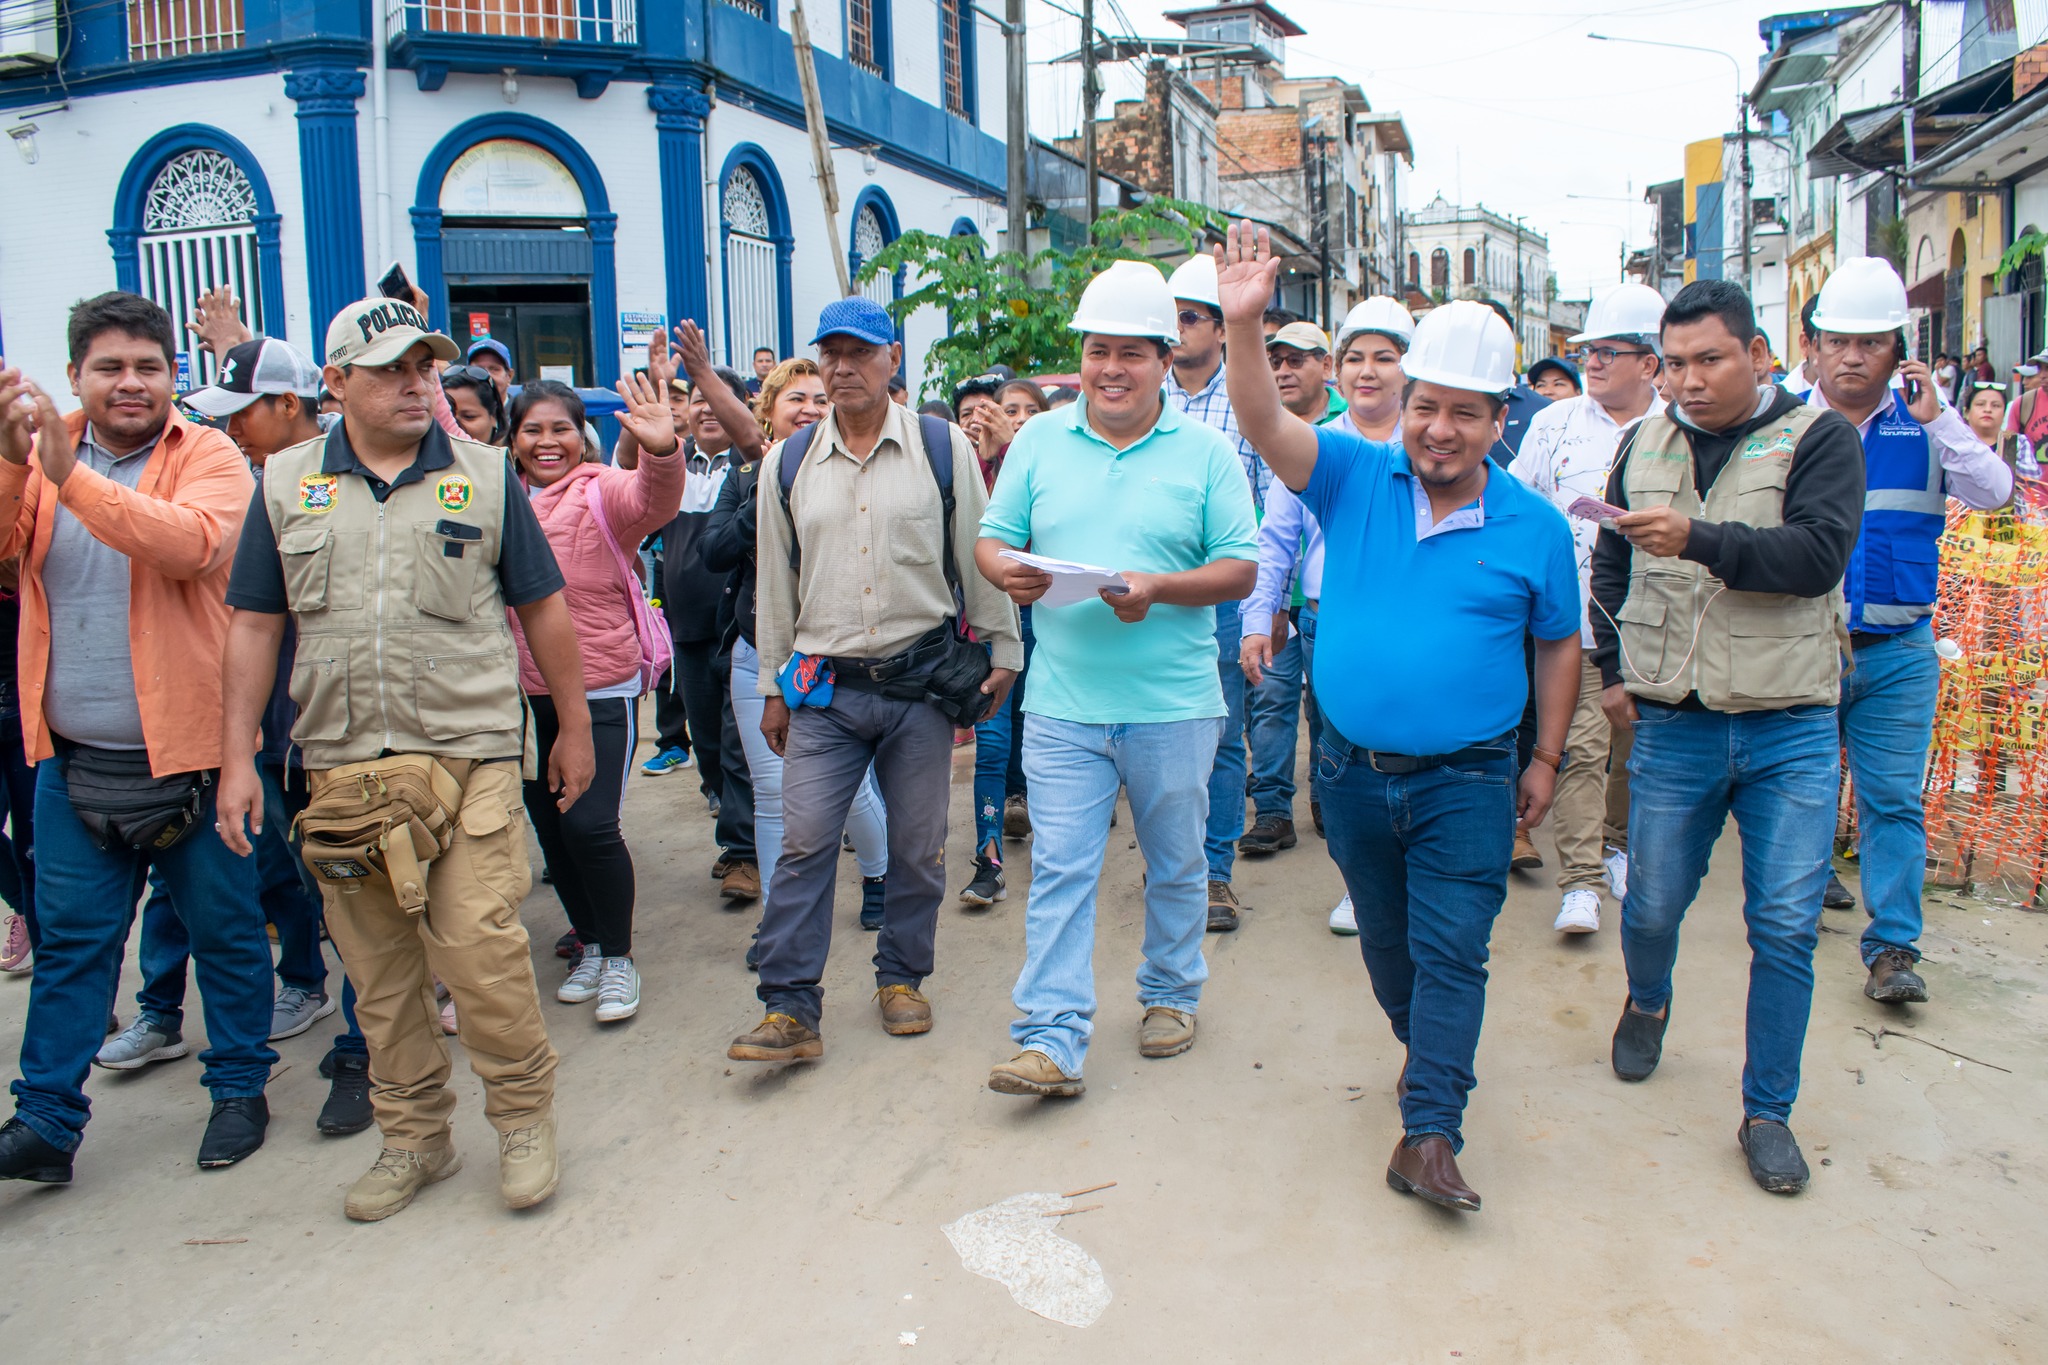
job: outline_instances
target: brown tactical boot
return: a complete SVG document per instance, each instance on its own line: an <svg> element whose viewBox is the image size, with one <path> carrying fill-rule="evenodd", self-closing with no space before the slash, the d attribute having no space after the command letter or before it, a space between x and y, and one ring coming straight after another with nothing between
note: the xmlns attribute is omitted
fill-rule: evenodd
<svg viewBox="0 0 2048 1365"><path fill-rule="evenodd" d="M1510 866L1513 870L1527 870L1543 867L1543 860L1527 831L1515 830Z"/></svg>
<svg viewBox="0 0 2048 1365"><path fill-rule="evenodd" d="M915 1035L929 1032L932 1026L932 1011L928 1001L916 987L897 982L883 987L876 992L885 1032L897 1036Z"/></svg>
<svg viewBox="0 0 2048 1365"><path fill-rule="evenodd" d="M988 1082L988 1088L998 1093L1027 1096L1050 1097L1078 1097L1085 1092L1085 1083L1080 1077L1066 1075L1043 1053L1036 1050L1026 1050L1011 1060L993 1067Z"/></svg>
<svg viewBox="0 0 2048 1365"><path fill-rule="evenodd" d="M730 1046L727 1053L729 1060L770 1062L811 1059L823 1056L822 1037L789 1015L771 1011L752 1032L738 1036Z"/></svg>
<svg viewBox="0 0 2048 1365"><path fill-rule="evenodd" d="M1196 1033L1196 1018L1194 1014L1163 1006L1151 1006L1144 1013L1138 1036L1140 1055L1149 1058L1163 1058L1178 1055L1188 1050L1194 1045Z"/></svg>
<svg viewBox="0 0 2048 1365"><path fill-rule="evenodd" d="M345 1200L345 1215L353 1221L379 1221L404 1210L423 1187L450 1178L462 1168L462 1157L452 1146L424 1152L384 1148L370 1170L351 1186Z"/></svg>
<svg viewBox="0 0 2048 1365"><path fill-rule="evenodd" d="M555 1123L551 1115L529 1125L500 1133L500 1195L507 1207L517 1209L532 1207L546 1200L557 1190L559 1175Z"/></svg>

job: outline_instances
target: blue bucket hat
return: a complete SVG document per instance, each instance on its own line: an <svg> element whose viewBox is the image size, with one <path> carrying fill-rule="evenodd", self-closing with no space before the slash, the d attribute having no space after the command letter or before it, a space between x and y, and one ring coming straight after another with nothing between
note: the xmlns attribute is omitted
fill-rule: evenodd
<svg viewBox="0 0 2048 1365"><path fill-rule="evenodd" d="M857 296L831 302L820 312L818 329L810 344L816 345L829 336L844 334L878 345L889 345L897 340L895 327L882 305L866 297Z"/></svg>

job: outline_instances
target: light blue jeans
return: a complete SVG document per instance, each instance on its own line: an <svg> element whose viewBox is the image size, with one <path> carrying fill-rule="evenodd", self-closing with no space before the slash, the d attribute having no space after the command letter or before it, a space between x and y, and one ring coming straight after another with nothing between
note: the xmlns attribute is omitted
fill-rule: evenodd
<svg viewBox="0 0 2048 1365"><path fill-rule="evenodd" d="M732 649L731 694L736 723L754 789L754 839L764 896L780 858L784 840L783 759L770 748L760 728L766 700L758 691L758 655L744 638L738 638ZM883 802L871 767L855 796L846 818L846 831L853 843L862 877L884 877L888 869L887 833Z"/></svg>
<svg viewBox="0 0 2048 1365"><path fill-rule="evenodd" d="M1228 712L1207 782L1209 804L1205 816L1205 849L1208 880L1231 882L1238 839L1245 831L1247 760L1245 738L1247 682L1240 665L1241 627L1240 603L1217 604L1215 636L1219 676Z"/></svg>
<svg viewBox="0 0 2048 1365"><path fill-rule="evenodd" d="M1931 622L1924 621L1907 630L1855 650L1855 667L1844 676L1838 722L1856 802L1861 896L1870 920L1860 945L1866 966L1886 950L1904 950L1918 960L1927 847L1923 801L1924 772L1931 741L1940 677Z"/></svg>
<svg viewBox="0 0 2048 1365"><path fill-rule="evenodd" d="M1209 781L1224 720L1217 718L1125 725L1088 725L1026 714L1022 754L1033 802L1032 878L1026 920L1026 959L1012 997L1022 1017L1013 1022L1012 1035L1020 1049L1040 1050L1068 1076L1081 1075L1096 1009L1093 966L1097 894L1118 786L1127 790L1137 837L1146 865L1144 960L1136 975L1140 1004L1195 1012L1208 971L1201 951L1208 918L1204 832L1209 812Z"/></svg>

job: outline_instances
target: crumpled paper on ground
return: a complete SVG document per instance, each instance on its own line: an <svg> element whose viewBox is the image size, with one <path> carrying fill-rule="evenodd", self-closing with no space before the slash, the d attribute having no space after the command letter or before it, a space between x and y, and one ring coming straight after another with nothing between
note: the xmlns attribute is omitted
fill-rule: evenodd
<svg viewBox="0 0 2048 1365"><path fill-rule="evenodd" d="M1090 1327L1107 1307L1112 1297L1101 1267L1084 1249L1060 1234L1061 1219L1043 1215L1070 1207L1072 1200L1054 1193L1023 1193L968 1214L941 1228L969 1271L1002 1283L1021 1307L1065 1326Z"/></svg>

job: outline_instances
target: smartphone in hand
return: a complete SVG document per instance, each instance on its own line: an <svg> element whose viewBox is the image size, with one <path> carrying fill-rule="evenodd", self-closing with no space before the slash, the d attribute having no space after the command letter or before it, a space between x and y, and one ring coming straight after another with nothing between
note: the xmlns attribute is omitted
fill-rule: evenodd
<svg viewBox="0 0 2048 1365"><path fill-rule="evenodd" d="M381 296L411 303L413 299L413 286L401 262L394 261L378 281L377 288Z"/></svg>

